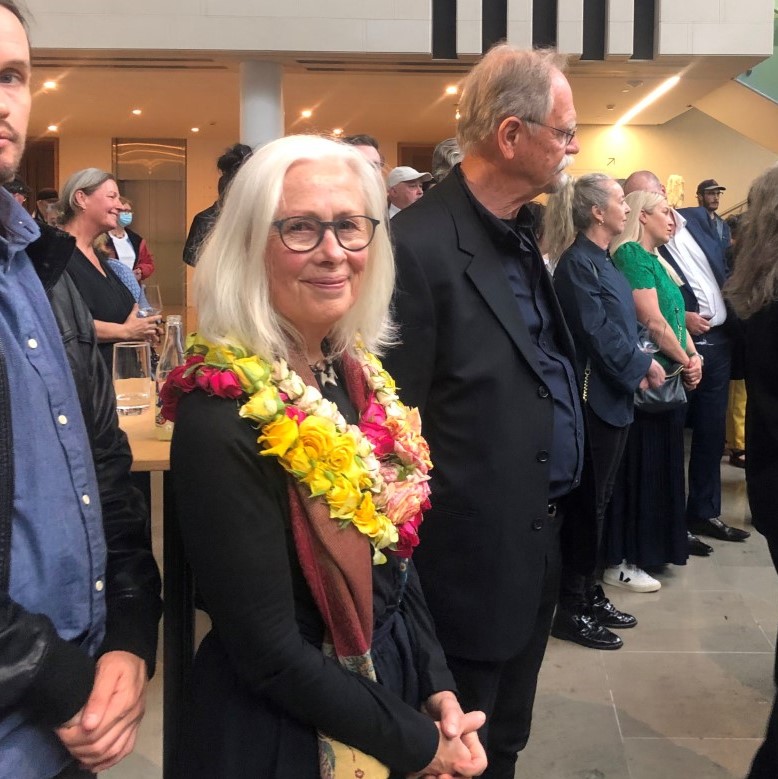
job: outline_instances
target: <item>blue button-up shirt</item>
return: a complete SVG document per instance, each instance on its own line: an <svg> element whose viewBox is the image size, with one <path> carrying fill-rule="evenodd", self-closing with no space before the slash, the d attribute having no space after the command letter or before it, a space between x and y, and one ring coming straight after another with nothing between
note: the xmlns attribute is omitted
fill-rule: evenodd
<svg viewBox="0 0 778 779"><path fill-rule="evenodd" d="M11 599L31 613L43 613L51 619L59 635L94 655L104 638L106 610L104 592L106 552L98 487L88 437L60 332L44 289L24 248L39 236L39 228L9 194L3 190L0 194L0 221L7 235L0 238L0 343L8 375L14 455L14 485L9 592ZM21 711L0 720L0 775L22 779L41 779L55 775L69 763L69 756L53 732L28 723Z"/></svg>

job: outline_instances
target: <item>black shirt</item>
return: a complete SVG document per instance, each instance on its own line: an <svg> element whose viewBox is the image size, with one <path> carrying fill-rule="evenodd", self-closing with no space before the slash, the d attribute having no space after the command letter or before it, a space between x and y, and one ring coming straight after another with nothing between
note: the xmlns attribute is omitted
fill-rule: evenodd
<svg viewBox="0 0 778 779"><path fill-rule="evenodd" d="M493 238L495 253L502 265L537 354L544 381L554 401L554 424L550 465L549 499L554 500L566 494L579 484L583 462L584 425L575 371L568 357L562 353L558 339L560 323L555 321L551 296L550 282L544 285L541 280L547 273L534 236L534 220L528 208L522 207L514 220L502 220L487 210L470 192L460 168L456 166L455 171L474 207Z"/></svg>

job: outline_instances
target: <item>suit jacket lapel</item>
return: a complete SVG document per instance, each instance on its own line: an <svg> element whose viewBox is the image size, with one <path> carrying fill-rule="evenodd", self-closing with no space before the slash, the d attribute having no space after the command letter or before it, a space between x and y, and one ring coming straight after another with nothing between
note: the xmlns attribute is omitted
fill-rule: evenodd
<svg viewBox="0 0 778 779"><path fill-rule="evenodd" d="M530 335L500 261L495 258L490 238L480 218L474 211L460 182L451 174L437 188L451 211L457 233L460 251L472 257L465 272L529 365L542 381L542 373Z"/></svg>

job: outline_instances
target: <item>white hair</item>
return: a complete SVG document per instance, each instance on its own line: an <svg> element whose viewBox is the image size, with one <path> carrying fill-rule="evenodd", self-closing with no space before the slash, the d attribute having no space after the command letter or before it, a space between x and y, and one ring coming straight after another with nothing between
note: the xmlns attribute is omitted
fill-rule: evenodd
<svg viewBox="0 0 778 779"><path fill-rule="evenodd" d="M194 286L200 333L209 340L222 343L235 341L264 359L288 358L290 345L302 346L302 338L291 323L282 317L272 306L265 254L270 232L282 194L285 176L292 165L302 161L341 160L357 175L365 203L365 215L381 220L368 251L368 258L356 302L328 335L331 354L338 355L351 350L359 336L367 348L378 353L393 343L394 329L388 314L394 283L394 262L388 233L384 186L374 169L356 149L346 144L314 135L294 135L272 141L257 151L244 163L231 183L215 225L202 247L197 264Z"/></svg>

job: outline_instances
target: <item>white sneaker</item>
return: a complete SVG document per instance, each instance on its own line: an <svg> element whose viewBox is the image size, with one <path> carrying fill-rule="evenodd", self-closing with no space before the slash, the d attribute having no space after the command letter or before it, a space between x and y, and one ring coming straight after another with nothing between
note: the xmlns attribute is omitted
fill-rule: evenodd
<svg viewBox="0 0 778 779"><path fill-rule="evenodd" d="M603 577L603 581L610 585L625 588L637 592L653 592L661 589L661 582L655 579L638 567L625 561L620 565L607 567L604 572Z"/></svg>

